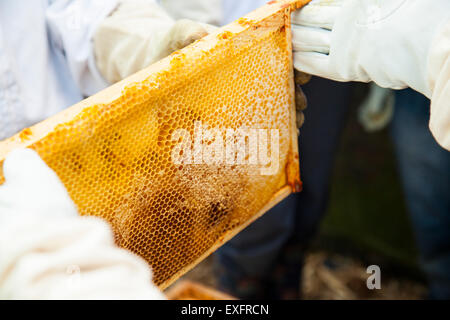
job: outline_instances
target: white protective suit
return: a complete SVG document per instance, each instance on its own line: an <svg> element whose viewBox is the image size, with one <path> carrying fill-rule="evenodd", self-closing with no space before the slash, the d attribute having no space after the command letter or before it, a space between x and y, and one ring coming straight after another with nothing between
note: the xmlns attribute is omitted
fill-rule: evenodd
<svg viewBox="0 0 450 320"><path fill-rule="evenodd" d="M96 68L90 40L97 26L117 5L116 0L105 0L101 1L81 0L75 2L64 0L49 1L45 0L28 1L23 0L0 1L0 141L22 129L46 118L81 100L86 95L90 95L103 88L107 85Z"/></svg>

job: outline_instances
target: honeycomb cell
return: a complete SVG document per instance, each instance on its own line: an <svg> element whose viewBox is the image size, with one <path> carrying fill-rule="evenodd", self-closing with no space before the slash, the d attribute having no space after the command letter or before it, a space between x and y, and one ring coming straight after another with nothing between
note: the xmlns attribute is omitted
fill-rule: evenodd
<svg viewBox="0 0 450 320"><path fill-rule="evenodd" d="M152 267L156 284L164 288L279 201L301 185L299 176L290 26L290 10L305 4L307 0L284 0L268 5L117 84L49 119L15 136L0 143L0 163L14 148L27 147L34 149L62 180L81 215L91 215L104 218L111 224L117 244L143 257ZM258 163L263 151L275 156L270 163ZM271 174L262 174L274 161L278 164ZM253 150L249 141L258 141L257 148ZM174 154L184 160L180 163L174 160ZM0 167L0 184L4 180ZM277 132L278 141L274 137L271 132ZM239 156L243 163L236 163Z"/></svg>

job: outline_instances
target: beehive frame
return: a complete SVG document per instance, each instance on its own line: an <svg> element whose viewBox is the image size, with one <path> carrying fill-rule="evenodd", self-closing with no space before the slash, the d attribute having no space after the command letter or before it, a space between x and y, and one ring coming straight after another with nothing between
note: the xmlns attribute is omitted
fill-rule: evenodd
<svg viewBox="0 0 450 320"><path fill-rule="evenodd" d="M118 244L141 255L149 261L154 270L156 282L162 290L291 193L301 189L297 146L290 20L291 12L306 4L310 0L282 0L274 1L210 35L58 114L0 143L0 165L11 150L18 148L33 148L59 176L82 214L99 216L108 220L114 229ZM230 188L245 188L247 198L233 208L218 209L226 193L212 203L214 211L221 211L216 225L223 224L213 236L208 234L210 228L216 227L215 219L208 228L195 230L195 224L205 223L206 204L195 199L201 190L188 189L190 200L176 188L167 198L164 193L176 180L165 181L159 186L153 180L156 174L138 171L142 167L160 164L159 150L164 153L167 133L159 125L170 115L189 125L194 120L220 119L222 125L244 121L245 116L227 119L227 114L211 116L212 106L177 106L170 110L152 98L158 96L166 104L172 102L167 95L179 94L192 79L192 87L202 87L198 84L204 77L213 83L213 94L221 96L225 84L233 89L232 78L220 75L222 65L230 59L230 70L223 68L233 76L246 76L231 68L246 67L239 59L246 53L251 55L254 48L277 49L264 53L276 56L274 63L279 67L280 74L272 74L266 63L258 66L262 81L275 78L281 93L279 106L269 106L264 97L248 97L244 99L248 105L263 99L259 125L265 126L264 116L277 118L278 125L283 124L285 143L281 146L282 168L277 177L267 180L268 190L264 196L261 184L267 183L262 178L249 179L245 172L228 171L231 180L235 174L248 180L245 186L240 185L239 177L232 181ZM163 202L169 202L178 209L170 210L170 218L163 222L178 224L180 202L183 197L183 214L194 222L181 221L196 235L184 235L181 242L170 236L170 227L157 225L162 217L157 214L150 216ZM199 183L214 194L227 187L216 188L208 179L216 169L196 169L186 166L182 169L171 167L167 174L179 177L200 178ZM209 242L193 253L190 247L198 244L194 240L204 236ZM89 172L97 179L104 179L103 185L95 189ZM128 187L126 193L119 193L112 188L114 184ZM232 92L223 97L226 101L240 101ZM169 242L154 244L150 238L155 238L155 234ZM137 161L148 148L147 163ZM153 251L163 250L156 263ZM247 90L251 84L245 78L241 83ZM200 94L190 91L186 95L193 98ZM201 78L191 67L197 65ZM0 166L0 184L3 180L2 166ZM130 241L133 231L138 239ZM250 203L250 209L245 209L244 203ZM251 197L262 198L253 203ZM84 160L85 155L90 156L90 162ZM235 50L242 56L233 56ZM128 130L133 135L122 134ZM252 118L245 125L253 124ZM96 165L106 167L97 170ZM179 259L179 264L170 263ZM185 77L178 80L180 74Z"/></svg>
<svg viewBox="0 0 450 320"><path fill-rule="evenodd" d="M178 283L176 283L165 291L166 296L170 300L236 300L236 298L231 296L227 294L216 290L199 283L187 280L183 280Z"/></svg>

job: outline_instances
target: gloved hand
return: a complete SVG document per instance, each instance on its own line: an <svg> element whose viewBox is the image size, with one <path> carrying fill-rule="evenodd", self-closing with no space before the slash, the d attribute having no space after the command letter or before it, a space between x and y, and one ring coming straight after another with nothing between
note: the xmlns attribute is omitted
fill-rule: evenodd
<svg viewBox="0 0 450 320"><path fill-rule="evenodd" d="M382 88L372 83L370 86L370 90L368 95L362 103L358 111L358 119L360 123L367 132L375 132L384 129L390 122L393 117L394 112L395 100L394 92L390 89Z"/></svg>
<svg viewBox="0 0 450 320"><path fill-rule="evenodd" d="M446 0L408 0L313 0L310 4L292 15L293 31L294 64L297 69L311 74L339 81L360 81L365 82L374 81L380 86L395 89L410 87L430 97L434 89L434 81L429 73L430 55L433 42L450 18L450 1Z"/></svg>
<svg viewBox="0 0 450 320"><path fill-rule="evenodd" d="M151 282L151 272L146 263L137 256L115 246L112 233L107 223L98 218L78 216L76 208L56 174L46 165L34 151L27 149L14 151L4 161L3 170L5 182L0 188L0 299L163 299L163 296Z"/></svg>
<svg viewBox="0 0 450 320"><path fill-rule="evenodd" d="M97 67L108 82L114 83L138 71L203 37L216 29L210 25L188 20L173 20L156 2L149 0L122 0L116 10L99 25L94 36L94 49Z"/></svg>
<svg viewBox="0 0 450 320"><path fill-rule="evenodd" d="M297 129L300 129L303 125L305 121L304 111L306 110L308 104L307 102L307 98L302 89L302 86L309 82L311 78L311 75L295 70L294 69L295 90L296 112Z"/></svg>

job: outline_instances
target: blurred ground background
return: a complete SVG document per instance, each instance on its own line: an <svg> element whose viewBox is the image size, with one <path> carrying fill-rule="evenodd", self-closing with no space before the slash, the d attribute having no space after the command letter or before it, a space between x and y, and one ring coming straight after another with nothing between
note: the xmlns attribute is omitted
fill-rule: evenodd
<svg viewBox="0 0 450 320"><path fill-rule="evenodd" d="M418 299L425 298L427 294L423 276L417 265L417 253L398 177L388 129L375 133L366 133L357 122L357 102L350 111L348 123L343 135L334 171L329 208L317 239L308 255L304 272L303 294L305 299ZM212 271L212 258L209 258L184 277L214 287L215 281ZM382 290L368 290L366 286L366 267L372 264L380 265L382 273ZM366 88L362 85L355 92L355 101L361 100Z"/></svg>

